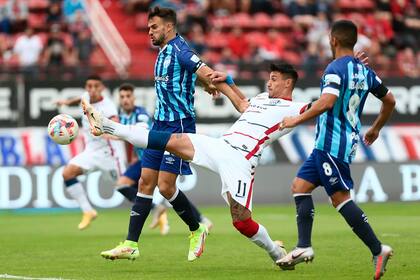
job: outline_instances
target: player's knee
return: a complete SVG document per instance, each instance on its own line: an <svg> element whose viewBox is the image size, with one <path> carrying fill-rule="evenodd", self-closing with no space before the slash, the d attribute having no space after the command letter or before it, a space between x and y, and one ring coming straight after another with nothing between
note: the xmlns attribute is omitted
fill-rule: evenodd
<svg viewBox="0 0 420 280"><path fill-rule="evenodd" d="M66 181L75 178L79 175L76 169L71 167L72 166L66 166L63 170L62 174L64 181Z"/></svg>
<svg viewBox="0 0 420 280"><path fill-rule="evenodd" d="M295 178L292 183L291 187L291 191L293 194L298 193L299 188L296 178Z"/></svg>
<svg viewBox="0 0 420 280"><path fill-rule="evenodd" d="M138 188L141 193L148 195L153 194L153 192L156 186L154 185L153 185L152 181L146 180L148 179L140 178L139 182L138 183Z"/></svg>
<svg viewBox="0 0 420 280"><path fill-rule="evenodd" d="M135 184L136 182L125 176L120 176L122 177L119 177L116 184L116 188L118 188L120 186L131 186Z"/></svg>
<svg viewBox="0 0 420 280"><path fill-rule="evenodd" d="M241 221L242 220L234 221L233 220L233 225L240 233L249 238L253 236L258 232L259 226L256 222L251 219L253 218L248 218L248 219Z"/></svg>
<svg viewBox="0 0 420 280"><path fill-rule="evenodd" d="M159 182L158 185L159 191L161 194L163 196L168 199L172 197L174 194L176 190L176 189L175 185L171 184L170 184L166 182L165 183Z"/></svg>

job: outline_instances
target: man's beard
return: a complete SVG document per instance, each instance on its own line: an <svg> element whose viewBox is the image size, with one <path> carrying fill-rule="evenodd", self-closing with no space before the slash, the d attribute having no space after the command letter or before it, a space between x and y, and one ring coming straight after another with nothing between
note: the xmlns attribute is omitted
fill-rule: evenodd
<svg viewBox="0 0 420 280"><path fill-rule="evenodd" d="M164 41L164 35L161 35L161 36L154 41L154 43L152 40L152 44L155 46L160 46Z"/></svg>

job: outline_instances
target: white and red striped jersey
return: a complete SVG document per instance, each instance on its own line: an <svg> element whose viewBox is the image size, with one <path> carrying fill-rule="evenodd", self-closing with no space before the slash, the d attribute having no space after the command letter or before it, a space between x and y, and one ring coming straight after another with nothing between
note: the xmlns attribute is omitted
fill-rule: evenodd
<svg viewBox="0 0 420 280"><path fill-rule="evenodd" d="M87 117L83 114L82 120L82 124L83 134L85 138L86 149L100 149L104 147L110 146L111 149L116 149L120 144L115 143L121 141L108 140L100 136L95 136L90 133L89 124ZM98 102L92 104L92 106L106 118L110 118L118 115L117 109L115 105L109 98L104 96L102 100ZM88 92L85 92L82 97L90 101Z"/></svg>
<svg viewBox="0 0 420 280"><path fill-rule="evenodd" d="M268 145L275 140L290 132L292 129L286 129L279 131L279 125L284 117L298 115L306 109L308 103L295 102L283 99L275 98L269 98L268 93L261 93L250 100L249 107L222 137L230 146L239 151L249 160L252 165L256 166L260 158L262 150Z"/></svg>

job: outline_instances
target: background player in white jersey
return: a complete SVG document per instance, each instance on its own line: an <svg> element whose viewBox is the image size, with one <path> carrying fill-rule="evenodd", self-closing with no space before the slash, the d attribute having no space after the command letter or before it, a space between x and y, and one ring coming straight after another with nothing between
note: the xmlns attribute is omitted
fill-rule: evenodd
<svg viewBox="0 0 420 280"><path fill-rule="evenodd" d="M263 149L272 142L291 131L289 130L279 130L279 124L285 116L297 116L307 108L307 104L291 101L292 94L298 75L291 65L284 64L282 65L272 65L268 85L268 93L261 93L249 101L249 106L226 134L219 138L214 138L203 135L187 133L174 133L149 130L136 126L127 127L102 117L87 102L81 101L85 112L90 118L92 133L97 135L108 133L119 137L139 147L162 150L166 150L184 159L209 169L219 174L222 182L222 195L229 205L234 227L252 242L267 251L272 260L277 261L287 253L282 245L272 240L264 227L253 220L251 216L255 169L258 164ZM218 72L214 72L210 77L218 81L224 81L227 77ZM245 97L233 83L232 87L244 101ZM126 255L119 254L119 258L130 258L130 251L126 251Z"/></svg>
<svg viewBox="0 0 420 280"><path fill-rule="evenodd" d="M86 116L82 116L82 128L84 132L85 140L85 150L70 160L68 164L64 167L63 174L64 183L67 191L72 198L76 200L83 212L83 216L81 221L78 226L80 230L84 229L97 217L97 213L90 203L82 184L78 181L77 177L88 171L100 169L108 173L114 181L125 171L125 159L123 146L121 141L113 140L111 136L97 137L88 133L89 125ZM94 107L105 116L115 121L118 121L118 114L115 104L108 98L103 96L102 93L104 86L100 77L95 75L87 77L85 85L86 91L83 96L71 99L58 101L57 105L69 105L78 104L82 98L89 100Z"/></svg>
<svg viewBox="0 0 420 280"><path fill-rule="evenodd" d="M358 59L353 56L353 49L357 39L357 26L350 21L342 20L334 23L330 35L330 43L334 59L327 67L322 78L320 99L314 103L310 110L299 116L284 119L281 128L291 128L312 118L318 117L317 121L315 147L312 153L302 166L292 184L292 191L295 198L297 217L298 233L299 237L297 247L278 263L284 268L293 268L296 264L313 259L314 253L311 243L311 236L314 212L314 208L311 193L317 186L322 185L331 199L333 205L344 218L354 232L370 250L373 256L374 266L374 279L378 279L383 275L388 260L392 253L391 247L381 244L369 224L366 215L351 199L350 192L353 186L349 165L354 157L358 144L361 125L360 118L367 97L370 92L382 102L381 110L375 121L365 134L364 141L366 145L370 145L377 139L379 132L391 115L395 105L395 100L392 94L383 84L372 69L366 66Z"/></svg>

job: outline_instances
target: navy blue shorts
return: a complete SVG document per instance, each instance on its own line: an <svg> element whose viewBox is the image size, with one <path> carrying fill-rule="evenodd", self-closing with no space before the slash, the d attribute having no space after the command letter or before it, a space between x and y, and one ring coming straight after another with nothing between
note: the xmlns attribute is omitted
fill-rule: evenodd
<svg viewBox="0 0 420 280"><path fill-rule="evenodd" d="M349 164L343 161L333 157L327 153L320 150L314 149L311 154L302 165L298 172L297 177L305 180L317 186L323 186L329 196L333 195L336 191L348 191L353 189L353 181L350 172Z"/></svg>
<svg viewBox="0 0 420 280"><path fill-rule="evenodd" d="M143 154L142 161L142 167L160 171L164 171L176 174L188 175L192 174L189 163L174 155L169 153L170 152L149 149L145 149ZM151 130L159 131L163 131L175 133L196 133L195 118L186 118L181 120L171 121L156 121L154 122Z"/></svg>
<svg viewBox="0 0 420 280"><path fill-rule="evenodd" d="M141 176L141 174L142 162L139 160L129 166L124 173L123 176L127 177L132 180L136 182L138 182Z"/></svg>

